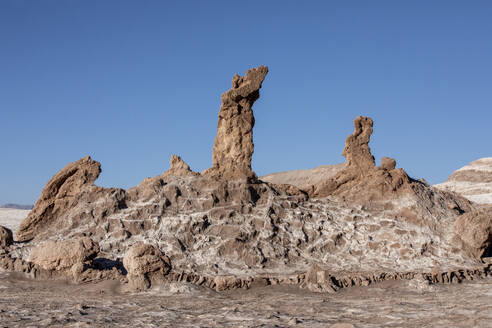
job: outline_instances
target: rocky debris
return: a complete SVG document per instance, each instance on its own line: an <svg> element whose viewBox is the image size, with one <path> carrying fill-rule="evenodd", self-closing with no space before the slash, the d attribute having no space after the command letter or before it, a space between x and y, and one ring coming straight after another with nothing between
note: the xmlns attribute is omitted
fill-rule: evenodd
<svg viewBox="0 0 492 328"><path fill-rule="evenodd" d="M484 209L470 212L458 217L454 224L454 232L459 239L464 243L465 247L471 254L477 258L488 257L492 257L492 208Z"/></svg>
<svg viewBox="0 0 492 328"><path fill-rule="evenodd" d="M25 210L29 210L33 209L33 205L22 205L10 203L8 203L1 206L0 207L1 208L12 209Z"/></svg>
<svg viewBox="0 0 492 328"><path fill-rule="evenodd" d="M5 227L1 226L0 227L0 248L2 248L10 246L14 242L13 239L13 235L11 230Z"/></svg>
<svg viewBox="0 0 492 328"><path fill-rule="evenodd" d="M55 221L68 208L72 207L77 202L79 194L86 188L92 185L99 175L101 171L100 164L87 156L76 162L70 164L60 171L47 183L33 209L29 215L21 224L17 233L17 240L24 241L34 238L35 235Z"/></svg>
<svg viewBox="0 0 492 328"><path fill-rule="evenodd" d="M435 185L437 189L455 192L474 202L481 204L492 204L492 157L488 157L477 160L457 170L443 183Z"/></svg>
<svg viewBox="0 0 492 328"><path fill-rule="evenodd" d="M46 270L54 270L58 271L69 270L75 265L88 262L95 258L99 252L99 247L94 241L87 237L58 241L50 240L33 249L30 256L30 261Z"/></svg>
<svg viewBox="0 0 492 328"><path fill-rule="evenodd" d="M185 163L182 159L182 158L177 155L172 155L170 159L170 169L162 174L162 178L170 175L177 176L198 175L198 173L194 172L190 169L189 165Z"/></svg>
<svg viewBox="0 0 492 328"><path fill-rule="evenodd" d="M135 290L142 290L150 288L154 283L162 284L165 280L165 275L167 275L171 269L170 259L162 253L157 246L140 242L129 248L123 260L123 265L127 270L130 289Z"/></svg>
<svg viewBox="0 0 492 328"><path fill-rule="evenodd" d="M267 66L262 66L248 70L244 77L237 75L234 76L232 82L232 88L222 95L217 128L217 134L214 142L212 159L214 165L203 173L207 175L226 179L237 178L249 178L256 177L251 167L251 162L254 149L253 138L253 129L255 121L252 109L253 104L259 97L259 90L268 71Z"/></svg>

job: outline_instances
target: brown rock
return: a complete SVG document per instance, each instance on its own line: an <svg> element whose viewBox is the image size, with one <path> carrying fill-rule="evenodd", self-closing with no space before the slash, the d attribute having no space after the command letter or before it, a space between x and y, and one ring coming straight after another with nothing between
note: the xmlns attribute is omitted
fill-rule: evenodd
<svg viewBox="0 0 492 328"><path fill-rule="evenodd" d="M207 175L225 178L247 177L245 178L256 177L251 167L251 162L254 149L253 138L253 129L255 121L252 109L253 104L259 97L259 90L268 71L267 66L261 66L249 70L244 77L235 75L232 81L232 88L222 95L217 128L217 133L213 148L213 166L204 172Z"/></svg>
<svg viewBox="0 0 492 328"><path fill-rule="evenodd" d="M197 173L192 171L187 163L184 162L180 156L176 155L172 155L170 159L170 169L167 171L163 173L162 177L165 177L171 175L176 176L197 175Z"/></svg>
<svg viewBox="0 0 492 328"><path fill-rule="evenodd" d="M354 133L347 137L345 147L342 154L346 159L346 171L350 170L355 175L363 176L365 172L373 169L375 166L375 162L369 147L370 138L373 131L373 120L367 117L359 116L354 121Z"/></svg>
<svg viewBox="0 0 492 328"><path fill-rule="evenodd" d="M95 258L99 251L99 246L94 241L87 237L82 237L82 238L59 241L50 240L39 246L32 251L30 257L30 261L47 270L54 270L58 271L71 269L76 264L87 262Z"/></svg>
<svg viewBox="0 0 492 328"><path fill-rule="evenodd" d="M487 257L492 256L492 208L487 209L486 209L469 212L458 217L454 224L454 232L459 239L464 243L466 249L476 258Z"/></svg>
<svg viewBox="0 0 492 328"><path fill-rule="evenodd" d="M308 191L312 195L316 197L324 197L330 195L339 195L349 200L355 198L362 201L366 200L369 201L386 198L390 195L395 193L410 183L410 179L403 169L395 170L396 164L395 160L387 157L383 157L381 167L376 167L375 162L369 147L370 138L373 131L373 120L367 117L359 116L354 121L354 132L347 137L345 147L342 154L346 159L345 167L332 178L318 184Z"/></svg>
<svg viewBox="0 0 492 328"><path fill-rule="evenodd" d="M0 248L6 247L10 246L13 242L13 235L11 230L5 227L1 226L0 227Z"/></svg>
<svg viewBox="0 0 492 328"><path fill-rule="evenodd" d="M100 163L93 160L88 156L68 165L60 171L47 183L42 192L33 209L28 216L21 224L17 233L17 240L24 241L34 238L36 234L45 229L54 222L77 200L77 196L86 188L93 185L95 181L101 172Z"/></svg>
<svg viewBox="0 0 492 328"><path fill-rule="evenodd" d="M128 277L130 289L135 290L142 290L150 288L154 283L163 283L165 275L167 275L171 269L170 259L162 253L156 246L140 242L133 245L127 252L123 260L123 264L128 272Z"/></svg>
<svg viewBox="0 0 492 328"><path fill-rule="evenodd" d="M396 160L392 158L386 157L382 157L381 162L381 168L385 170L394 170L396 167Z"/></svg>

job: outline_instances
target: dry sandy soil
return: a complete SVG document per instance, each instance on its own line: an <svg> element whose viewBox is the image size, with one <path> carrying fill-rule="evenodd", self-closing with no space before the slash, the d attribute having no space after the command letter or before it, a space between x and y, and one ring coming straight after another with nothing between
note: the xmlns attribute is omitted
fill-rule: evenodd
<svg viewBox="0 0 492 328"><path fill-rule="evenodd" d="M312 293L289 286L276 286L221 292L185 284L176 284L147 292L128 295L120 293L118 282L107 282L97 284L75 285L51 281L32 281L12 273L0 273L0 327L109 327L120 326L143 327L347 327L489 327L492 320L492 278L450 285L444 284L427 286L411 281L392 281L365 287L356 287L344 289L334 294Z"/></svg>

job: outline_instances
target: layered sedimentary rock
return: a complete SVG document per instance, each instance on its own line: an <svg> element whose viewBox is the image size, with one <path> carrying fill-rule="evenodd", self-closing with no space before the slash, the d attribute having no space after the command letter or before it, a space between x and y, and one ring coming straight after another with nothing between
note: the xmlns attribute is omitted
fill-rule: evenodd
<svg viewBox="0 0 492 328"><path fill-rule="evenodd" d="M492 205L492 157L488 157L477 160L455 171L445 182L434 186L435 187L442 190L452 191L457 193L476 203Z"/></svg>
<svg viewBox="0 0 492 328"><path fill-rule="evenodd" d="M250 70L242 77L236 74L232 81L232 88L223 94L222 94L217 127L217 133L214 144L212 158L213 162L213 166L203 173L208 175L226 178L247 178L256 177L251 168L251 162L254 149L253 138L253 129L255 121L252 109L253 104L259 97L259 91L269 69L265 66L261 66Z"/></svg>

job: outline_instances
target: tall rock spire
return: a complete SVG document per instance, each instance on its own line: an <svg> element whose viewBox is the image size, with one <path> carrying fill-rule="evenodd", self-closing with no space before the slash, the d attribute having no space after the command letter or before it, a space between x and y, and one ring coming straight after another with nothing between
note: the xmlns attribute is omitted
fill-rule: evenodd
<svg viewBox="0 0 492 328"><path fill-rule="evenodd" d="M244 77L235 74L232 80L232 88L226 92L222 94L217 127L217 134L214 142L212 159L214 165L203 174L225 178L245 177L248 178L256 176L251 167L252 156L254 151L253 136L253 129L255 121L252 109L253 104L259 97L259 91L269 69L265 66L262 66L248 70Z"/></svg>

